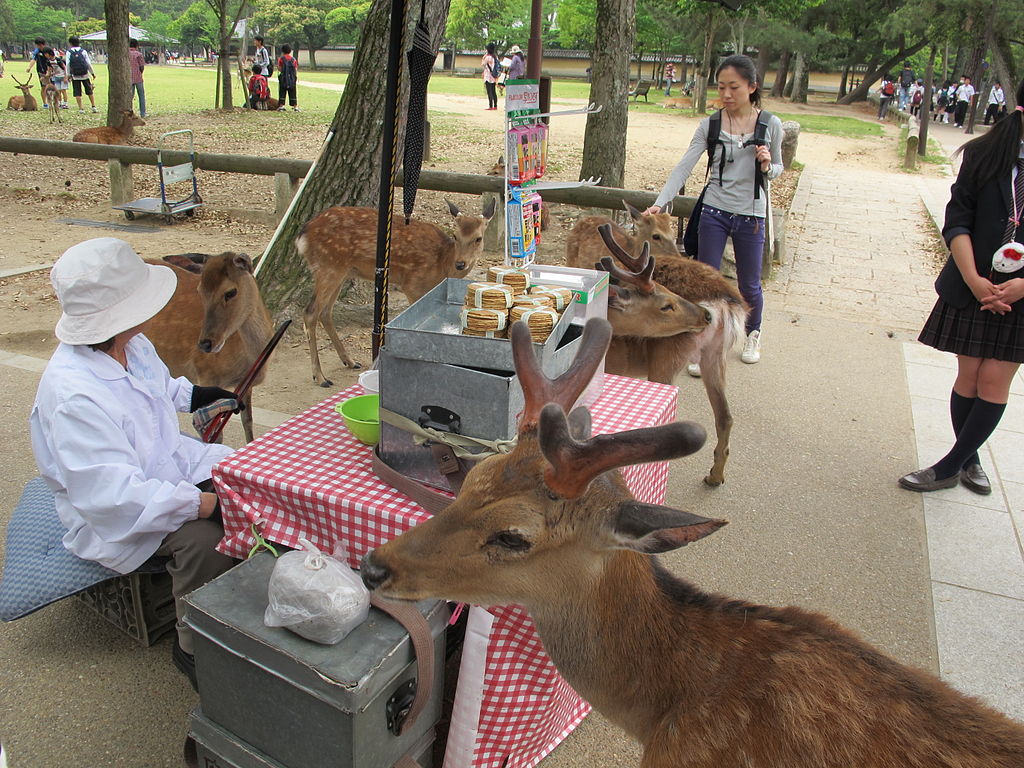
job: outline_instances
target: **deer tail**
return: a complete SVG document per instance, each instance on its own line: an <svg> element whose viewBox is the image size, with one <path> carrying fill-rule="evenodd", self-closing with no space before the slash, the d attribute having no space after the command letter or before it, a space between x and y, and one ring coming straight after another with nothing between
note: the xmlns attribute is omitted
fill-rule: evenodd
<svg viewBox="0 0 1024 768"><path fill-rule="evenodd" d="M712 313L712 321L709 328L719 329L722 336L722 347L723 351L731 350L745 335L745 326L747 310L744 304L730 299L716 299L699 304Z"/></svg>

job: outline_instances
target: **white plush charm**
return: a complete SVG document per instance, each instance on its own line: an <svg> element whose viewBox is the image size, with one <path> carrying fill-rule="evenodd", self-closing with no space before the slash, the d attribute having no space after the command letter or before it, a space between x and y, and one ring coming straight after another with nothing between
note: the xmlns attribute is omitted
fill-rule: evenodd
<svg viewBox="0 0 1024 768"><path fill-rule="evenodd" d="M1024 265L1024 245L1012 241L997 249L993 256L992 266L993 270L1002 273L1013 273L1019 271Z"/></svg>

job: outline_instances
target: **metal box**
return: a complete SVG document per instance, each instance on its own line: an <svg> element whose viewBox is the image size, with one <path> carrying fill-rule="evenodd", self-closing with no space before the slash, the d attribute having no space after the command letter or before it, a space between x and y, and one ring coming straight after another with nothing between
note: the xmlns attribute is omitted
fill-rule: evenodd
<svg viewBox="0 0 1024 768"><path fill-rule="evenodd" d="M395 713L409 706L417 668L411 641L403 627L373 607L366 621L335 646L316 645L283 628L265 627L262 619L268 603L267 588L276 559L264 553L243 563L184 598L187 608L185 621L195 633L195 655L202 716L262 756L288 768L390 768L402 756L412 751L433 727L441 716L445 643L443 635L449 613L445 602L427 601L416 604L430 624L435 641L434 654L435 678L430 701L412 728L400 736L391 729Z"/></svg>
<svg viewBox="0 0 1024 768"><path fill-rule="evenodd" d="M191 713L185 751L187 765L199 768L301 768L298 764L285 764L273 759L208 719L199 707ZM434 739L434 729L430 728L410 751L410 755L421 768L432 768L432 750Z"/></svg>

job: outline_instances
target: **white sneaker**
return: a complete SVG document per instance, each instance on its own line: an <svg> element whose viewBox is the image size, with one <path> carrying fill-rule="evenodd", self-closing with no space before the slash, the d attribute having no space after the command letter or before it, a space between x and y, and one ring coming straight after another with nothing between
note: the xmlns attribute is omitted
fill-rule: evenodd
<svg viewBox="0 0 1024 768"><path fill-rule="evenodd" d="M742 362L749 364L754 364L760 361L760 330L754 330L747 336L741 356Z"/></svg>
<svg viewBox="0 0 1024 768"><path fill-rule="evenodd" d="M698 363L689 363L686 369L688 374L692 377L701 378L701 372L700 367Z"/></svg>
<svg viewBox="0 0 1024 768"><path fill-rule="evenodd" d="M93 113L98 113L98 109L96 106L92 106L91 110L92 112Z"/></svg>

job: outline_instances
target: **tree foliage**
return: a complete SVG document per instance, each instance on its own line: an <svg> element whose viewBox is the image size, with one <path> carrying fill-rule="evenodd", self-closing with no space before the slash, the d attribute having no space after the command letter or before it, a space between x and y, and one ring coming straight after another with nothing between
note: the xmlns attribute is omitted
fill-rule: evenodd
<svg viewBox="0 0 1024 768"><path fill-rule="evenodd" d="M358 38L368 14L371 4L371 0L345 0L344 4L336 5L342 0L334 0L335 7L328 11L325 17L325 25L332 43L339 44L347 44L354 43Z"/></svg>
<svg viewBox="0 0 1024 768"><path fill-rule="evenodd" d="M218 26L218 21L211 8L204 1L196 0L176 19L169 26L169 34L181 41L182 45L193 51L202 47L215 48L217 44Z"/></svg>
<svg viewBox="0 0 1024 768"><path fill-rule="evenodd" d="M330 41L331 36L327 23L327 15L336 8L337 0L262 0L255 16L256 22L264 29L268 35L281 42L289 41L298 46L309 50L312 68L316 69L315 58L315 51L326 46Z"/></svg>

